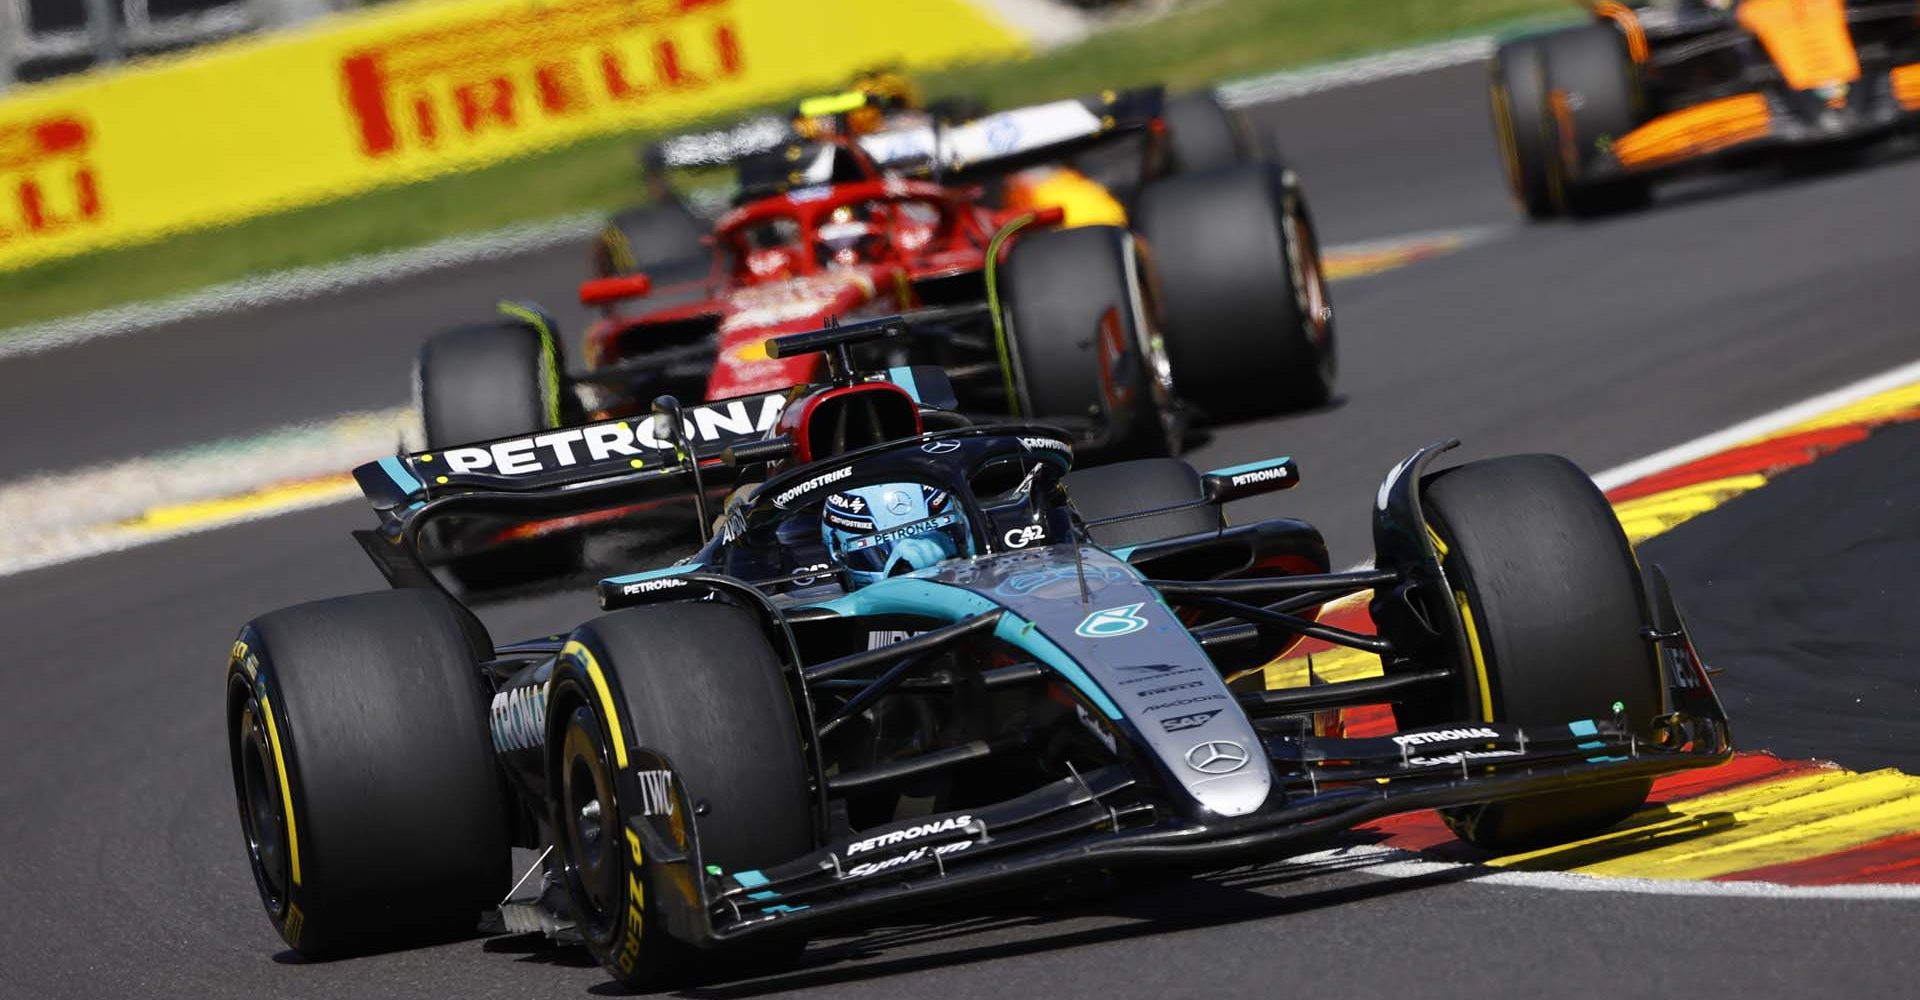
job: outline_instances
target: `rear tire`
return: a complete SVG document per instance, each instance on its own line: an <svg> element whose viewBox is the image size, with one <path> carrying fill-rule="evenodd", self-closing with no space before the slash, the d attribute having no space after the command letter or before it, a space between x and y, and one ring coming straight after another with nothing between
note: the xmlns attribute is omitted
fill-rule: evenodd
<svg viewBox="0 0 1920 1000"><path fill-rule="evenodd" d="M618 753L606 711L613 711L627 751L657 754L672 766L671 785L693 806L691 815L654 817L654 823L691 829L703 865L716 865L728 872L765 868L801 856L813 847L812 814L799 729L780 661L754 615L728 604L692 603L619 610L585 623L570 637L585 653L564 657L554 673L549 721L550 781L555 849L574 913L591 952L625 986L645 989L668 983L698 966L694 949L660 931L659 900L674 887L653 884L646 864L635 865L626 848L625 825L641 804L619 801L615 776ZM588 662L595 663L609 695L602 700ZM596 852L594 843L620 845L620 850ZM637 901L629 890L636 884L644 893ZM642 919L632 920L636 902Z"/></svg>
<svg viewBox="0 0 1920 1000"><path fill-rule="evenodd" d="M1185 94L1168 99L1163 110L1172 165L1169 173L1197 173L1239 165L1250 160L1244 126L1235 113L1223 106L1214 92L1209 90Z"/></svg>
<svg viewBox="0 0 1920 1000"><path fill-rule="evenodd" d="M1133 236L1124 229L1108 225L1040 232L1016 240L1001 271L1001 291L1015 387L1021 398L1021 413L1041 420L1050 417L1105 422L1101 456L1119 458L1162 456L1176 452L1179 444L1159 336L1152 327Z"/></svg>
<svg viewBox="0 0 1920 1000"><path fill-rule="evenodd" d="M1186 461L1169 458L1149 458L1069 472L1063 479L1076 510L1084 520L1090 521L1153 510L1195 501L1203 497L1200 474ZM1207 505L1092 527L1088 530L1093 541L1104 548L1113 549L1190 534L1217 531L1225 525L1219 505Z"/></svg>
<svg viewBox="0 0 1920 1000"><path fill-rule="evenodd" d="M1490 63L1489 98L1494 127L1510 192L1524 213L1531 219L1548 219L1558 214L1559 208L1553 196L1550 158L1555 155L1548 128L1546 89L1543 63L1544 37L1530 35L1501 45Z"/></svg>
<svg viewBox="0 0 1920 1000"><path fill-rule="evenodd" d="M1167 349L1177 390L1216 421L1241 420L1324 404L1330 397L1336 373L1333 315L1321 266L1319 247L1306 201L1293 172L1272 164L1255 164L1161 180L1147 188L1135 219L1151 253L1166 330Z"/></svg>
<svg viewBox="0 0 1920 1000"><path fill-rule="evenodd" d="M1593 217L1645 206L1651 199L1651 182L1645 177L1631 176L1597 180L1587 179L1589 158L1639 125L1642 102L1634 69L1619 31L1608 24L1594 24L1550 34L1541 39L1545 100L1542 113L1551 144L1548 150L1549 180L1555 201L1562 211L1577 217Z"/></svg>
<svg viewBox="0 0 1920 1000"><path fill-rule="evenodd" d="M510 860L508 814L488 735L488 693L477 664L493 652L480 624L441 594L420 590L396 590L331 599L271 612L244 627L229 665L227 719L235 785L252 868L270 919L288 945L304 956L320 958L473 935L481 913L496 904L508 886Z"/></svg>
<svg viewBox="0 0 1920 1000"><path fill-rule="evenodd" d="M421 348L416 369L419 409L430 451L482 441L531 434L565 425L578 416L564 382L564 368L557 342L530 323L504 321L458 328L432 336ZM455 555L446 552L457 544L460 525L428 526L428 558L444 564L449 574L468 590L483 590L528 580L564 576L579 568L583 559L583 541L577 534L511 544Z"/></svg>
<svg viewBox="0 0 1920 1000"><path fill-rule="evenodd" d="M1396 707L1402 726L1464 719L1547 725L1615 717L1613 704L1622 704L1621 718L1648 727L1662 704L1660 672L1652 645L1642 635L1646 606L1641 575L1631 547L1603 495L1577 466L1558 456L1524 455L1470 463L1432 475L1423 484L1423 513L1446 547L1442 564L1466 625L1478 641L1478 661L1461 664L1462 680L1451 703ZM1566 840L1598 832L1630 816L1644 803L1652 783L1646 779L1442 811L1457 836L1479 846L1503 850ZM1482 674L1490 702L1480 696Z"/></svg>

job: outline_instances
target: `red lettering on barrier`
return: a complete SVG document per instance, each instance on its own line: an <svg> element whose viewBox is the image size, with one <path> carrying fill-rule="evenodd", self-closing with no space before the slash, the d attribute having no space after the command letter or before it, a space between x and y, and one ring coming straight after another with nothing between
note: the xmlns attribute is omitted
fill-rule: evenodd
<svg viewBox="0 0 1920 1000"><path fill-rule="evenodd" d="M642 95L646 92L646 88L642 85L629 82L626 75L622 69L619 54L611 49L601 50L600 57L607 94L616 100L624 100Z"/></svg>
<svg viewBox="0 0 1920 1000"><path fill-rule="evenodd" d="M102 204L95 171L87 157L93 137L89 126L76 116L57 116L15 124L0 124L0 243L52 234L75 225L97 223L102 217Z"/></svg>
<svg viewBox="0 0 1920 1000"><path fill-rule="evenodd" d="M358 124L363 152L370 156L384 155L397 147L394 125L388 115L385 94L385 78L376 59L370 55L355 55L343 61L342 72L348 107Z"/></svg>
<svg viewBox="0 0 1920 1000"><path fill-rule="evenodd" d="M415 97L413 102L416 128L423 143L429 147L434 146L438 136L437 120L432 103L428 98L423 95Z"/></svg>
<svg viewBox="0 0 1920 1000"><path fill-rule="evenodd" d="M731 25L723 23L716 30L715 40L722 73L728 76L737 75L741 70L742 64L739 40Z"/></svg>
<svg viewBox="0 0 1920 1000"><path fill-rule="evenodd" d="M552 115L559 116L586 109L588 102L577 67L571 64L549 64L538 67L535 71L535 79L542 109Z"/></svg>
<svg viewBox="0 0 1920 1000"><path fill-rule="evenodd" d="M454 96L462 128L470 135L476 133L488 119L510 128L514 125L513 86L506 77L496 77L489 80L456 88Z"/></svg>
<svg viewBox="0 0 1920 1000"><path fill-rule="evenodd" d="M696 90L744 74L746 62L734 22L688 21L689 14L721 12L736 0L577 0L566 5L533 7L492 18L424 31L349 54L341 63L341 88L362 155L377 160L409 148L438 149L462 137L521 130L536 122L637 101L661 89ZM440 126L456 121L458 130Z"/></svg>
<svg viewBox="0 0 1920 1000"><path fill-rule="evenodd" d="M662 39L654 45L654 62L658 79L670 87L686 87L695 86L702 82L700 78L685 71L680 64L677 48L671 39Z"/></svg>

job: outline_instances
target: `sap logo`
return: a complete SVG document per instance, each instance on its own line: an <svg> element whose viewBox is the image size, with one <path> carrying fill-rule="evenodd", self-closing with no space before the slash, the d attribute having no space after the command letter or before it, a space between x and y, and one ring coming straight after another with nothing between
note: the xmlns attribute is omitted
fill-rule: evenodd
<svg viewBox="0 0 1920 1000"><path fill-rule="evenodd" d="M1034 542L1046 540L1046 531L1043 525L1033 525L1008 530L1003 537L1004 544L1011 548L1018 549L1026 547Z"/></svg>
<svg viewBox="0 0 1920 1000"><path fill-rule="evenodd" d="M1162 720L1161 724L1164 731L1169 733L1182 731L1202 726L1219 714L1221 710L1212 710L1178 716Z"/></svg>
<svg viewBox="0 0 1920 1000"><path fill-rule="evenodd" d="M490 471L507 476L527 475L623 457L634 458L671 449L673 445L659 434L658 417L651 416L637 422L622 421L560 429L539 435L496 442L485 446L447 448L443 456L450 474ZM714 442L757 434L774 426L786 404L783 396L770 396L758 401L759 414L752 413L747 399L687 410L682 429L689 443Z"/></svg>
<svg viewBox="0 0 1920 1000"><path fill-rule="evenodd" d="M1493 729L1481 727L1436 730L1395 735L1392 739L1400 746L1411 746L1471 739L1500 739L1500 734Z"/></svg>
<svg viewBox="0 0 1920 1000"><path fill-rule="evenodd" d="M500 691L492 700L490 711L490 727L494 745L499 752L537 749L545 744L548 683Z"/></svg>
<svg viewBox="0 0 1920 1000"><path fill-rule="evenodd" d="M962 815L905 827L851 843L846 850L849 856L887 846L948 832L968 831L974 820L972 815Z"/></svg>
<svg viewBox="0 0 1920 1000"><path fill-rule="evenodd" d="M853 472L852 466L840 469L811 478L777 495L774 499L775 506L783 509L789 506L794 500L828 484L849 478Z"/></svg>

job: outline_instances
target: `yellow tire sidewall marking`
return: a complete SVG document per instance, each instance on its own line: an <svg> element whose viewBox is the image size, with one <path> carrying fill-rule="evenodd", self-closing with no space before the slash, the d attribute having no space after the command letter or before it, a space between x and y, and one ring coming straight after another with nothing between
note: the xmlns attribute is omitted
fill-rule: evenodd
<svg viewBox="0 0 1920 1000"><path fill-rule="evenodd" d="M302 869L298 843L297 828L288 775L274 713L268 696L262 692L259 697L262 712L265 718L276 767L285 818L291 876L294 886L302 885Z"/></svg>
<svg viewBox="0 0 1920 1000"><path fill-rule="evenodd" d="M600 703L601 711L611 739L616 765L623 770L629 766L627 746L621 721L603 671L590 650L579 641L570 641L563 648L561 656L574 658L586 671Z"/></svg>

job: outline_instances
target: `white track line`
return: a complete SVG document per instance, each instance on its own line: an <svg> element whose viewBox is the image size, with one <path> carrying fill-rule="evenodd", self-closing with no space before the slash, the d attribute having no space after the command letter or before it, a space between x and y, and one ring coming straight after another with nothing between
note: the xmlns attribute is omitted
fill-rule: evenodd
<svg viewBox="0 0 1920 1000"><path fill-rule="evenodd" d="M1331 90L1393 78L1435 71L1483 61L1491 55L1496 43L1492 35L1482 35L1405 49L1297 70L1287 70L1218 85L1215 89L1224 104L1238 108L1304 97Z"/></svg>
<svg viewBox="0 0 1920 1000"><path fill-rule="evenodd" d="M1753 418L1651 455L1596 474L1591 478L1605 491L1688 463L1758 437L1772 433L1878 394L1920 381L1920 358L1907 364Z"/></svg>
<svg viewBox="0 0 1920 1000"><path fill-rule="evenodd" d="M49 351L101 338L141 332L174 323L323 296L453 268L581 242L602 226L602 216L584 214L441 240L432 244L357 257L335 264L300 268L249 278L166 299L125 305L68 318L0 331L0 360Z"/></svg>
<svg viewBox="0 0 1920 1000"><path fill-rule="evenodd" d="M338 482L346 470L421 440L417 418L410 406L385 411L345 414L329 420L280 428L263 434L0 484L0 576L136 547L197 532L354 499L359 493L350 481ZM259 502L232 505L221 511L153 521L148 517L157 511L251 497ZM304 488L323 477L336 481Z"/></svg>

